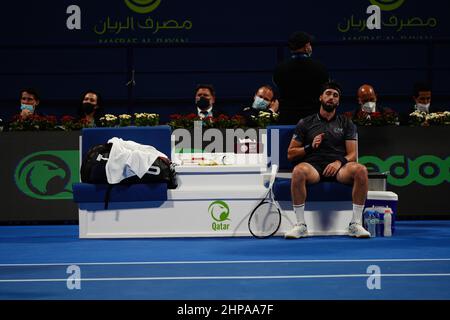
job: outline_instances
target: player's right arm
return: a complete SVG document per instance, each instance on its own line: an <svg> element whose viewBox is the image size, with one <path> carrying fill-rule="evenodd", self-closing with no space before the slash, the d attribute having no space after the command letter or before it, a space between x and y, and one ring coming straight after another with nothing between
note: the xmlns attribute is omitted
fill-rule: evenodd
<svg viewBox="0 0 450 320"><path fill-rule="evenodd" d="M313 142L312 140L311 144L303 145L303 143L299 141L299 139L294 135L293 139L292 139L288 148L288 155L287 157L290 162L303 158L306 154L308 154L312 152L319 147L322 141L325 134L321 133L314 137Z"/></svg>

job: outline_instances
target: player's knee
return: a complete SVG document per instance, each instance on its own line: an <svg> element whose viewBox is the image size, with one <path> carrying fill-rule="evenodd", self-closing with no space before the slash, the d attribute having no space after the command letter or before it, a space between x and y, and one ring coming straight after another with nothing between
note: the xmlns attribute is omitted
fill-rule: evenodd
<svg viewBox="0 0 450 320"><path fill-rule="evenodd" d="M306 173L305 169L300 166L296 166L293 170L292 175L292 180L297 182L301 182L306 181Z"/></svg>
<svg viewBox="0 0 450 320"><path fill-rule="evenodd" d="M368 171L366 167L360 164L357 164L357 166L355 170L355 179L357 179L360 181L367 181L368 179Z"/></svg>

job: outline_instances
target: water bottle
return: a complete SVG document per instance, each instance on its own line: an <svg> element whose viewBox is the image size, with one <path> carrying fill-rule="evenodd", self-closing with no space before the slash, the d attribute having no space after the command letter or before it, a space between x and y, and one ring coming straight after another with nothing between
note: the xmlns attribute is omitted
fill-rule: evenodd
<svg viewBox="0 0 450 320"><path fill-rule="evenodd" d="M370 233L371 237L376 237L376 225L377 221L376 220L375 211L370 210L369 212L368 210L368 232Z"/></svg>
<svg viewBox="0 0 450 320"><path fill-rule="evenodd" d="M391 237L392 235L392 215L390 210L385 210L384 215L384 231L383 236L386 237Z"/></svg>

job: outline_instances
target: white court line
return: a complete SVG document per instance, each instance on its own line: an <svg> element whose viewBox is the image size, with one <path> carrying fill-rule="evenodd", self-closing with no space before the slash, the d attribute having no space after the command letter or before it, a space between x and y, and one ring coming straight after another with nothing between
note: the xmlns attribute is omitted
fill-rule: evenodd
<svg viewBox="0 0 450 320"><path fill-rule="evenodd" d="M183 277L144 277L122 278L96 278L66 279L6 279L0 280L0 283L34 282L54 282L81 281L85 282L104 281L149 281L172 280L246 280L277 279L300 279L335 278L368 278L371 274L335 274L333 275L306 275L272 276L205 276ZM446 277L450 276L450 273L438 273L434 274L381 274L380 277Z"/></svg>
<svg viewBox="0 0 450 320"><path fill-rule="evenodd" d="M274 263L340 263L363 262L439 262L450 261L450 258L444 258L428 259L423 259L354 259L332 260L234 260L226 261L222 260L212 261L169 261L147 262L87 262L55 263L45 263L23 264L0 264L0 267L21 267L44 266L63 266L76 265L80 266L85 265L154 265L187 264L241 264Z"/></svg>

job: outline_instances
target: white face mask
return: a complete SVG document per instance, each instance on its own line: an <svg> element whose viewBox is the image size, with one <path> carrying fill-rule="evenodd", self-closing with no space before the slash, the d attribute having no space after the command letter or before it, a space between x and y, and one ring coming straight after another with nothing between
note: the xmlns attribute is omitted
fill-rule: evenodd
<svg viewBox="0 0 450 320"><path fill-rule="evenodd" d="M376 106L376 102L367 102L362 105L362 110L369 113L375 112Z"/></svg>
<svg viewBox="0 0 450 320"><path fill-rule="evenodd" d="M418 103L416 105L416 110L419 110L417 111L428 113L429 111L430 103L426 104L422 104Z"/></svg>

